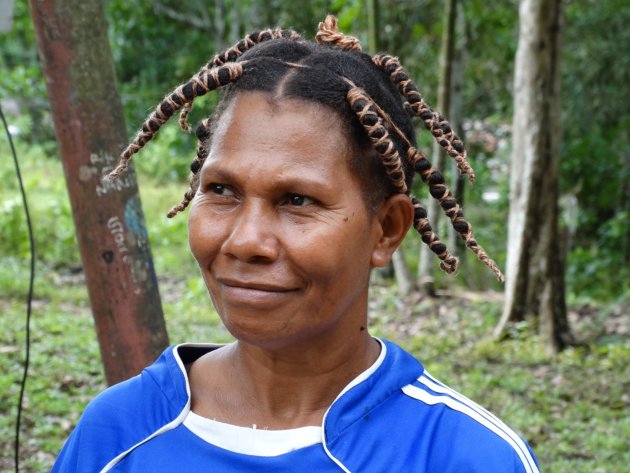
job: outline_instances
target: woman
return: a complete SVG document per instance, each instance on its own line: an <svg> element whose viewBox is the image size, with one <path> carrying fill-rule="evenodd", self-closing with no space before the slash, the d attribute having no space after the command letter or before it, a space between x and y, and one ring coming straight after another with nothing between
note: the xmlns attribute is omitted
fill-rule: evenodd
<svg viewBox="0 0 630 473"><path fill-rule="evenodd" d="M446 122L426 105L395 57L363 55L357 40L339 33L331 16L319 27L318 44L307 42L292 31L273 30L252 34L228 51L217 56L194 77L165 98L124 153L114 176L123 172L128 161L178 109L183 128L195 97L227 85L217 112L197 128L199 146L192 165L191 188L169 217L190 205L189 242L220 318L237 341L228 345L186 344L168 348L159 360L139 376L111 388L91 402L52 471L159 471L538 472L537 465L527 445L494 416L429 376L419 362L393 343L372 338L367 331L367 298L371 268L385 266L412 224L442 261L442 269L453 272L458 262L432 232L423 207L408 194L414 171L419 173L468 245L499 277L499 272L473 238L470 227L439 174L416 148L410 114L418 115L467 175L472 176L462 144Z"/></svg>

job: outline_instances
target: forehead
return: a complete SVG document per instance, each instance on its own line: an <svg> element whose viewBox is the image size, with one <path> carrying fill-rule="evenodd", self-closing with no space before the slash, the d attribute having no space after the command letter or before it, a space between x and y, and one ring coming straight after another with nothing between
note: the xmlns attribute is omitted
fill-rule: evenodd
<svg viewBox="0 0 630 473"><path fill-rule="evenodd" d="M255 167L285 167L285 170L310 168L331 169L338 173L340 169L349 171L348 161L354 153L353 142L347 137L346 126L339 115L327 107L300 99L276 99L267 93L244 92L237 95L226 108L219 118L213 136L209 155L205 164L211 166L226 161L233 163L246 160Z"/></svg>
<svg viewBox="0 0 630 473"><path fill-rule="evenodd" d="M237 127L241 130L248 129L265 132L269 136L277 132L287 135L300 136L306 131L324 138L340 141L349 141L346 135L348 126L340 115L330 108L318 103L296 98L278 98L264 92L241 92L232 99L219 118L213 138L215 142L224 137L232 128ZM350 143L345 143L344 149L350 147ZM259 138L264 139L264 132ZM266 121L261 122L262 117Z"/></svg>

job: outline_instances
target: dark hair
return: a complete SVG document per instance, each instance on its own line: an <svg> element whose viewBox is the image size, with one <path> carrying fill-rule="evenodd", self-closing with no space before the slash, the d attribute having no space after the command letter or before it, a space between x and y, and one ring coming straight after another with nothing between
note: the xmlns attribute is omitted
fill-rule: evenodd
<svg viewBox="0 0 630 473"><path fill-rule="evenodd" d="M502 273L475 240L471 226L464 218L462 210L445 184L444 178L416 147L415 133L411 118L419 116L438 142L456 162L462 174L467 174L472 183L474 174L466 159L465 148L446 120L427 105L397 58L386 55L370 56L362 52L358 39L338 33L336 19L330 15L319 27L315 43L307 41L293 31L275 29L252 33L228 50L216 56L188 81L167 95L145 122L133 141L122 153L119 165L109 175L114 178L124 171L131 156L140 150L175 112L180 110L180 124L185 131L189 129L186 119L196 98L218 88L224 87L221 101L213 117L202 120L196 130L198 141L197 154L191 165L190 189L185 193L183 201L168 212L169 218L185 209L194 196L198 186L198 174L208 154L214 126L232 99L242 92L251 91L266 93L273 99L301 99L319 104L327 108L334 119L344 122L347 135L357 151L348 164L361 180L368 204L373 208L395 193L409 194L414 207L414 226L423 240L441 260L440 268L449 273L456 269L458 261L433 232L425 209L416 198L410 195L411 182L415 172L428 185L431 195L436 198L467 246L502 280Z"/></svg>

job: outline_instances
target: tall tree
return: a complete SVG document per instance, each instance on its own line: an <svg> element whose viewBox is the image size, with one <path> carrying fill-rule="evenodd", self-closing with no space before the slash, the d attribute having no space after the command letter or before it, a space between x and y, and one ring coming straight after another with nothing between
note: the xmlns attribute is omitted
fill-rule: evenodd
<svg viewBox="0 0 630 473"><path fill-rule="evenodd" d="M368 50L373 54L377 52L380 46L379 36L378 19L379 7L378 0L367 0L367 5L368 33Z"/></svg>
<svg viewBox="0 0 630 473"><path fill-rule="evenodd" d="M30 4L58 141L71 202L79 246L107 380L111 385L137 374L169 344L137 184L132 167L125 176L114 182L102 182L102 176L116 164L118 154L127 141L121 101L117 89L112 54L109 46L102 3L97 0L32 0Z"/></svg>
<svg viewBox="0 0 630 473"><path fill-rule="evenodd" d="M495 331L496 337L502 334L508 322L522 320L530 317L538 319L540 329L546 336L549 350L555 352L562 349L572 342L568 324L565 302L564 266L558 228L558 186L559 148L561 131L560 116L560 59L563 24L563 0L521 0L519 15L519 38L516 56L514 87L513 146L511 161L506 297L502 317Z"/></svg>
<svg viewBox="0 0 630 473"><path fill-rule="evenodd" d="M456 38L454 48L452 62L450 102L450 107L448 111L448 117L451 127L458 132L459 137L465 142L465 133L462 125L463 119L463 101L464 73L467 53L468 41L468 35L466 31L466 26L465 11L460 11L456 18L455 31ZM457 201L462 205L464 204L465 177L460 174L455 161L452 161L450 169L451 175L451 182L450 187ZM460 258L464 258L466 254L464 242L459 236L453 227L449 224L448 229L448 246L453 254Z"/></svg>
<svg viewBox="0 0 630 473"><path fill-rule="evenodd" d="M446 0L444 14L445 24L442 39L440 66L440 80L438 88L438 95L437 110L447 115L450 109L451 93L452 67L455 44L455 30L457 10L457 0ZM427 245L421 245L420 254L420 262L418 272L418 283L422 292L429 295L435 295L434 272L434 256ZM427 205L428 217L436 231L441 210L439 203L434 199L429 199ZM432 161L434 166L438 169L444 169L445 154L439 143L433 142Z"/></svg>

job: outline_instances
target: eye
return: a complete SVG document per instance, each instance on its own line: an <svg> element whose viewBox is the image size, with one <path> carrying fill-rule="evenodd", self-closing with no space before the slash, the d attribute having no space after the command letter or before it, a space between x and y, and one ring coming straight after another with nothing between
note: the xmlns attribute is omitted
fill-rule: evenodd
<svg viewBox="0 0 630 473"><path fill-rule="evenodd" d="M220 184L212 183L207 186L207 190L212 193L223 196L230 196L234 195L234 192L228 187L224 185Z"/></svg>
<svg viewBox="0 0 630 473"><path fill-rule="evenodd" d="M287 201L290 205L300 207L314 203L314 200L306 196L301 195L297 194L289 194Z"/></svg>

